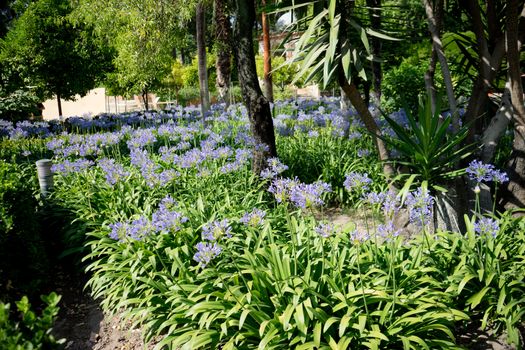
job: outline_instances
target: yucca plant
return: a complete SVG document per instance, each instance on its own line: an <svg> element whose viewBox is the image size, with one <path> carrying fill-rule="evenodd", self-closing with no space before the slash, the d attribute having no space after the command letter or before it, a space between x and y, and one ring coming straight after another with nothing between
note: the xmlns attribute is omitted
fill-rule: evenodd
<svg viewBox="0 0 525 350"><path fill-rule="evenodd" d="M425 100L420 100L417 117L413 115L407 107L405 111L408 123L407 129L388 116L383 116L394 132L396 137L381 136L391 147L399 153L400 157L396 159L391 159L392 163L406 167L409 170L398 175L395 180L405 183L407 192L412 185L419 186L425 182L430 189L439 192L447 192L445 185L453 179L463 174L466 170L457 168L460 160L470 155L475 146L471 145L462 145L468 133L468 126L464 126L456 133L449 132L449 127L452 121L451 115L442 117L439 102L433 112L429 97Z"/></svg>

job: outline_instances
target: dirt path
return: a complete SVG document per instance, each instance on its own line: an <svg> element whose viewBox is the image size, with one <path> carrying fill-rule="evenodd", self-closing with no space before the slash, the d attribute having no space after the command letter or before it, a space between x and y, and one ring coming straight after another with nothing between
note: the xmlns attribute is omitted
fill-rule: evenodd
<svg viewBox="0 0 525 350"><path fill-rule="evenodd" d="M65 337L64 349L69 350L124 350L149 349L143 343L140 330L131 329L130 324L123 322L117 317L105 316L98 304L84 289L84 283L80 278L60 271L56 280L57 285L56 292L62 296L60 303L60 312L52 333L59 339Z"/></svg>

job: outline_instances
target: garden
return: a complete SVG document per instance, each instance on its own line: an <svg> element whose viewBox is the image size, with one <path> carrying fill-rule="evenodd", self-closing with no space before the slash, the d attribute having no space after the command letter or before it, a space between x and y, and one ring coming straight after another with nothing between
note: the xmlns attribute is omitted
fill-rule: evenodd
<svg viewBox="0 0 525 350"><path fill-rule="evenodd" d="M525 231L524 222L507 214L467 215L465 232L434 231L433 218L434 200L427 187L411 188L404 197L389 191L371 141L355 114L344 115L336 100L279 102L275 104L278 158L268 159L268 167L259 175L250 170L251 149L258 146L249 135L245 107L214 105L213 114L203 121L196 109L182 108L171 111L100 116L93 120L70 118L70 130L64 130L59 123L3 123L2 165L4 170L3 193L5 203L14 195L16 206L6 207L2 222L9 231L9 218L28 225L27 212L34 212L62 229L52 235L63 242L65 255L76 256L89 275L87 286L107 313L118 313L143 327L146 342L155 338L157 348L372 348L455 348L460 331L472 325L507 333L509 342L519 345L525 302ZM47 196L31 197L39 190L34 161L46 157L53 159L54 188ZM474 161L466 171L476 182L506 182L505 174L489 165ZM363 216L344 225L333 225L322 212L333 205L348 208L362 208ZM394 225L394 218L404 209L417 234ZM19 246L29 249L37 245L20 237ZM48 296L51 310L56 307L55 295ZM27 191L27 203L19 201ZM1 255L7 259L10 247Z"/></svg>
<svg viewBox="0 0 525 350"><path fill-rule="evenodd" d="M229 42L227 74L221 69L224 45L217 45L210 56L215 63L213 101L209 100L206 53L188 43L188 31L155 22L147 14L189 23L176 16L195 16L197 47L202 42L199 16L208 2L182 4L175 13L143 0L140 15L125 20L120 6L102 1L72 5L60 0L37 0L23 12L16 1L11 8L22 13L0 41L0 69L0 333L1 349L103 349L93 341L78 345L59 330L89 327L67 300L71 290L89 295L94 305L140 335L140 349L521 349L525 344L525 244L524 198L525 110L520 65L523 2L487 2L500 10L499 27L482 30L481 16L493 17L478 1L452 8L440 1L391 8L378 1L357 2L361 11L339 1L287 2L214 2L214 24L234 16L230 39L215 31L216 40ZM60 101L90 88L88 82L54 85L56 76L35 67L48 59L62 67L59 76L75 83L67 62L41 57L28 67L19 41L38 29L34 18L48 18L41 27L73 30L68 35L91 28L74 43L75 54L84 55L91 46L101 44L92 36L109 24L121 29L113 47L98 46L97 57L78 59L79 75L90 77L89 69L102 71L107 54L115 66L100 81L121 94L168 94L200 89L200 106L190 105L194 92L167 109L104 114L40 120L33 103L53 94ZM276 97L268 88L267 57L256 59L253 49L255 17L297 11L293 60L275 59ZM378 28L373 15L380 8L385 20L391 12L424 16L434 43L401 43L410 53L386 67L382 83L376 65L380 38L386 58L399 42L385 26ZM465 58L460 62L443 58L439 19L460 9L474 31L447 33L445 48ZM293 87L314 82L337 95L305 98L287 96ZM168 50L168 65L160 62L163 51L143 42L163 40L175 40L179 53ZM198 50L197 60L187 65L176 56ZM135 38L129 28L139 26L152 36ZM93 6L102 12L96 22L86 7ZM504 32L508 40L496 41L491 30ZM55 27L59 16L67 25ZM240 91L228 90L235 81ZM488 92L486 81L498 92ZM160 29L173 32L164 38Z"/></svg>

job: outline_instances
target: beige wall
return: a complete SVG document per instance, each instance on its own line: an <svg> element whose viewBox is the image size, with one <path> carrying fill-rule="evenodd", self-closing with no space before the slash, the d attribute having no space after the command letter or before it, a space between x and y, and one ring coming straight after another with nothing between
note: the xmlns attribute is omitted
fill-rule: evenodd
<svg viewBox="0 0 525 350"><path fill-rule="evenodd" d="M81 98L77 94L77 99L74 101L68 101L62 100L62 110L64 118L72 116L81 116L85 114L92 114L94 115L106 112L105 89L103 88L98 88L93 90L92 90L85 96ZM58 112L57 99L49 100L44 102L44 109L43 113L44 119L58 119Z"/></svg>

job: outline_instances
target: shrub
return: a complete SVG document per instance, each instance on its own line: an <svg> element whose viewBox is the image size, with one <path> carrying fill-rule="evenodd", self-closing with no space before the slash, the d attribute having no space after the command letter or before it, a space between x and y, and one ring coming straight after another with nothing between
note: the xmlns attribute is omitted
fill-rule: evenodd
<svg viewBox="0 0 525 350"><path fill-rule="evenodd" d="M14 312L10 312L10 304L5 304L0 301L0 347L7 350L24 349L57 349L65 340L57 340L51 333L52 327L59 310L58 304L61 298L56 293L52 292L51 294L41 296L42 301L47 305L39 316L33 310L26 295L16 303L17 310L20 314L19 318L13 318Z"/></svg>

